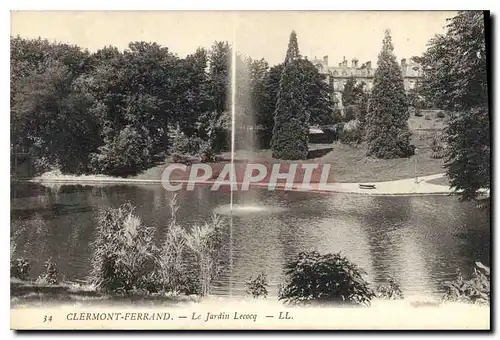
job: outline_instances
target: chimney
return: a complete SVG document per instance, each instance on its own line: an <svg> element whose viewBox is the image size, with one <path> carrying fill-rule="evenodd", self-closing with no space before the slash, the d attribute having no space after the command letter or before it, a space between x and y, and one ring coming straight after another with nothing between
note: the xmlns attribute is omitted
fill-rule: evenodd
<svg viewBox="0 0 500 340"><path fill-rule="evenodd" d="M370 70L371 70L371 61L367 61L366 64L367 69Z"/></svg>
<svg viewBox="0 0 500 340"><path fill-rule="evenodd" d="M327 67L328 65L328 55L325 55L323 58L323 62Z"/></svg>
<svg viewBox="0 0 500 340"><path fill-rule="evenodd" d="M354 58L353 60L352 58L352 68L358 68L358 59Z"/></svg>
<svg viewBox="0 0 500 340"><path fill-rule="evenodd" d="M347 60L344 55L342 65L343 67L347 67Z"/></svg>

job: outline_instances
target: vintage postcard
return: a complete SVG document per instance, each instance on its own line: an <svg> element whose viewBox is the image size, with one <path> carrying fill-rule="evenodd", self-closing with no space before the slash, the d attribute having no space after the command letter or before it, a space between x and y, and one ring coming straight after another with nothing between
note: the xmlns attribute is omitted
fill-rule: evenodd
<svg viewBox="0 0 500 340"><path fill-rule="evenodd" d="M10 274L11 328L17 330L142 329L309 330L490 330L490 151L489 60L489 11L12 11L11 16L10 61L10 162Z"/></svg>

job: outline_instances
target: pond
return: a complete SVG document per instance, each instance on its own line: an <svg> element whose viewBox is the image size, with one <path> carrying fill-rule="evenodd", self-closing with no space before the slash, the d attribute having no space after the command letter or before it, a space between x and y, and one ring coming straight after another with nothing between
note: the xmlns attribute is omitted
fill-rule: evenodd
<svg viewBox="0 0 500 340"><path fill-rule="evenodd" d="M245 294L245 281L263 272L267 274L271 284L270 293L274 295L282 277L283 265L302 251L316 250L323 253L340 251L367 272L366 278L373 283L385 283L390 276L400 283L405 295L436 296L442 295L444 282L453 279L459 269L466 277L471 273L475 260L490 265L490 211L478 209L471 202L459 202L455 196L372 196L329 193L270 191L255 188L251 190L252 202L256 202L266 210L252 210L232 217L231 234L225 261L226 267L214 286L213 294L223 296L239 296ZM48 187L25 183L11 186L11 216L12 232L18 231L15 255L27 257L32 262L32 277L41 273L44 262L51 257L67 280L84 280L89 272L96 215L101 207L115 207L130 200L135 206L137 214L145 224L155 227L160 241L168 225L170 217L169 200L174 194L165 190L160 184L93 186L67 185ZM230 202L229 191L210 191L210 186L198 186L192 191L178 192L179 209L177 219L186 228L209 219L214 211L219 211ZM242 203L243 198L236 194L235 203Z"/></svg>

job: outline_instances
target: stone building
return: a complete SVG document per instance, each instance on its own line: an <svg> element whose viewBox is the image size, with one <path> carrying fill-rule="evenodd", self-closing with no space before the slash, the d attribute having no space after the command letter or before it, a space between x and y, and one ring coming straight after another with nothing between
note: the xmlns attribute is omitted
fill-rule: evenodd
<svg viewBox="0 0 500 340"><path fill-rule="evenodd" d="M349 62L344 56L342 62L338 63L338 66L333 66L329 65L328 56L324 56L323 59L313 58L312 62L318 69L319 72L326 75L327 79L326 79L332 87L334 92L334 97L339 104L339 107L342 107L341 100L341 93L343 90L345 84L350 77L354 77L358 82L364 82L366 91L372 91L374 76L376 68L372 68L372 62L370 61L360 64L358 59L354 58ZM411 60L401 59L401 65L404 81L404 85L406 92L414 88L421 77L421 65Z"/></svg>

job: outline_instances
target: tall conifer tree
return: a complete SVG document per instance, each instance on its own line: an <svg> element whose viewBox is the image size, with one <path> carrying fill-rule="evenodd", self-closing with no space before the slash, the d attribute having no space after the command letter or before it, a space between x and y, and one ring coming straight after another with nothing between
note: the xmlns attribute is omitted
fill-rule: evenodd
<svg viewBox="0 0 500 340"><path fill-rule="evenodd" d="M414 149L410 144L410 134L408 126L409 113L407 99L404 88L404 83L401 69L397 62L396 57L393 52L394 48L392 42L390 31L386 29L382 50L379 55L377 69L374 76L374 86L371 95L371 100L366 119L366 129L367 155L385 159L406 157L412 154Z"/></svg>
<svg viewBox="0 0 500 340"><path fill-rule="evenodd" d="M272 141L271 145L272 149L273 158L290 160L305 159L308 153L309 121L309 115L306 105L305 90L301 83L301 74L299 65L300 57L296 33L293 30L290 37L283 70L280 81L280 86L274 116L274 125Z"/></svg>

